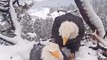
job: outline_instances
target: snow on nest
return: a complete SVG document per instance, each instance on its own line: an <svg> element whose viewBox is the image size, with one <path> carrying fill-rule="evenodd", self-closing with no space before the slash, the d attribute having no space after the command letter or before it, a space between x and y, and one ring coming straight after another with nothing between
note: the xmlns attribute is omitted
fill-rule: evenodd
<svg viewBox="0 0 107 60"><path fill-rule="evenodd" d="M32 42L27 43L29 42L25 43L23 43L18 45L6 46L0 45L0 60L28 60L29 58L30 52L33 47L33 45L36 43L34 41Z"/></svg>
<svg viewBox="0 0 107 60"><path fill-rule="evenodd" d="M101 49L95 50L89 47L97 47L97 42L93 40L90 36L86 35L82 38L84 39L81 41L81 45L83 46L80 46L79 51L76 52L75 57L76 57L75 60L98 60L98 58L105 59L105 55L104 57L99 50Z"/></svg>
<svg viewBox="0 0 107 60"><path fill-rule="evenodd" d="M81 45L84 45L79 48L79 51L76 52L75 56L76 56L75 60L98 60L98 56L97 53L99 53L91 48L88 47L96 47L97 45L97 43L96 42L91 40L89 37L90 36L86 36L82 39L85 39L81 41Z"/></svg>
<svg viewBox="0 0 107 60"><path fill-rule="evenodd" d="M92 48L89 47L96 47L97 45L98 44L94 41L91 40L91 38L90 40L88 36L86 36L85 35L84 40L81 41L81 45L84 45L80 47L78 52L76 52L75 56L76 56L75 60L98 60L98 53L95 49L94 51Z"/></svg>
<svg viewBox="0 0 107 60"><path fill-rule="evenodd" d="M89 41L83 40L82 42L81 40L81 45L84 45L90 47L96 47L97 46L97 42L95 41Z"/></svg>
<svg viewBox="0 0 107 60"><path fill-rule="evenodd" d="M97 53L95 50L93 50L86 46L81 46L83 47L80 47L78 52L76 52L76 56L75 60L98 60Z"/></svg>

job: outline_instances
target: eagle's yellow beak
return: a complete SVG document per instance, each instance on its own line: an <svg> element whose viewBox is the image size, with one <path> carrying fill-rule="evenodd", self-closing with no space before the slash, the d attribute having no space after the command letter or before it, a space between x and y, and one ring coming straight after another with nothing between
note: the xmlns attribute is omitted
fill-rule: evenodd
<svg viewBox="0 0 107 60"><path fill-rule="evenodd" d="M52 54L52 55L57 58L60 59L60 55L58 51L54 51L50 53Z"/></svg>
<svg viewBox="0 0 107 60"><path fill-rule="evenodd" d="M65 45L67 43L68 39L69 38L63 37L63 45Z"/></svg>

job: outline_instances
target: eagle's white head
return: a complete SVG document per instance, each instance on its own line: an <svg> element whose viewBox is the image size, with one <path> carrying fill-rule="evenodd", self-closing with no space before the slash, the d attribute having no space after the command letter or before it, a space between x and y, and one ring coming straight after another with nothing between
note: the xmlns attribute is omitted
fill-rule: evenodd
<svg viewBox="0 0 107 60"><path fill-rule="evenodd" d="M62 36L63 41L63 45L65 45L68 40L69 39L73 39L77 37L79 32L79 28L78 27L74 22L70 21L64 21L60 26L59 31L59 35Z"/></svg>
<svg viewBox="0 0 107 60"><path fill-rule="evenodd" d="M43 49L41 53L41 56L42 60L63 60L63 56L59 48L58 44L57 44L50 42L48 42L50 43L46 45Z"/></svg>

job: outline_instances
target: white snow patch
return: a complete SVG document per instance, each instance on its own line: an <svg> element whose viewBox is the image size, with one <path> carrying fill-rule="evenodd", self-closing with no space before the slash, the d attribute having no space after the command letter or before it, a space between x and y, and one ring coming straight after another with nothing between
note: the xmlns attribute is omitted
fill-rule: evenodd
<svg viewBox="0 0 107 60"><path fill-rule="evenodd" d="M2 26L7 22L0 22L0 25Z"/></svg>
<svg viewBox="0 0 107 60"><path fill-rule="evenodd" d="M81 45L84 45L88 47L96 47L97 46L97 42L96 41L92 41L91 39L91 41L83 40L82 42L81 40ZM93 45L93 43L94 43L94 44Z"/></svg>
<svg viewBox="0 0 107 60"><path fill-rule="evenodd" d="M6 46L0 45L0 60L28 60L29 58L30 52L33 47L33 46L35 42L34 41L32 42L28 42L30 43L26 42L19 45Z"/></svg>
<svg viewBox="0 0 107 60"><path fill-rule="evenodd" d="M76 52L76 54L75 57L76 55L75 60L98 60L97 52L94 50L93 50L86 46L82 46L80 47L78 52Z"/></svg>
<svg viewBox="0 0 107 60"><path fill-rule="evenodd" d="M59 13L56 11L50 14L50 17L52 17L54 21L55 17L65 14L65 12L59 12Z"/></svg>
<svg viewBox="0 0 107 60"><path fill-rule="evenodd" d="M24 6L25 4L30 5L33 3L33 0L17 0L19 1L19 5L20 5Z"/></svg>
<svg viewBox="0 0 107 60"><path fill-rule="evenodd" d="M26 34L30 35L31 38L37 37L37 35L34 31L34 33L30 33L30 32Z"/></svg>
<svg viewBox="0 0 107 60"><path fill-rule="evenodd" d="M35 0L33 1L40 2L45 0Z"/></svg>
<svg viewBox="0 0 107 60"><path fill-rule="evenodd" d="M32 17L34 21L37 17L45 19L48 18L53 18L54 21L55 17L65 14L65 12L62 12L62 11L58 13L59 12L55 11L52 13L48 13L50 12L50 8L43 7L39 7L41 8L32 9L27 12L32 16Z"/></svg>
<svg viewBox="0 0 107 60"><path fill-rule="evenodd" d="M50 9L48 8L41 8L41 9L29 10L28 13L32 16L36 16L41 18L46 19L47 16L48 18L47 14L48 14Z"/></svg>
<svg viewBox="0 0 107 60"><path fill-rule="evenodd" d="M50 14L51 16L49 17L52 17L54 21L55 17L60 16L58 12L54 11L56 12L54 12Z"/></svg>

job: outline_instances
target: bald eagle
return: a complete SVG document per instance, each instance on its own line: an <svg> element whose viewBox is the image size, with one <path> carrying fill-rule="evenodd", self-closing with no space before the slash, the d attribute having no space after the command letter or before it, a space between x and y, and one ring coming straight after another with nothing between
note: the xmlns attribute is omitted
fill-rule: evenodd
<svg viewBox="0 0 107 60"><path fill-rule="evenodd" d="M80 42L84 35L85 31L84 24L82 18L77 16L70 13L66 13L66 14L56 17L53 24L52 31L52 38L54 38L56 43L58 43L60 47L66 47L72 51L70 52L74 52L77 51L80 45Z"/></svg>
<svg viewBox="0 0 107 60"><path fill-rule="evenodd" d="M35 45L30 54L30 60L68 60L66 56L65 54L64 56L64 54L60 49L58 45L58 44L52 42L48 42L44 44L43 43L39 43L36 45Z"/></svg>

